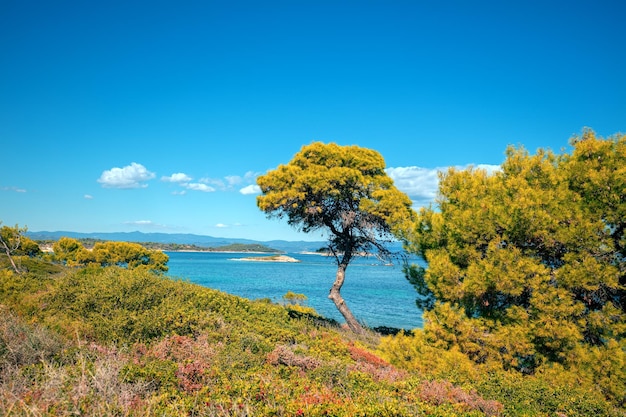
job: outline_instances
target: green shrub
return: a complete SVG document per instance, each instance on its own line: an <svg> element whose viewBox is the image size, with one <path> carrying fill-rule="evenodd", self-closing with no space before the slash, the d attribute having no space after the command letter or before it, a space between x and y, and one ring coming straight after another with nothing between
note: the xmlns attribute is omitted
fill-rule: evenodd
<svg viewBox="0 0 626 417"><path fill-rule="evenodd" d="M431 378L450 381L461 386L473 389L484 398L497 401L503 405L505 414L513 416L537 416L562 414L570 417L577 416L622 416L626 414L618 402L607 401L602 389L583 373L567 371L558 366L543 369L534 375L524 375L514 371L507 371L498 366L488 365L477 365L455 349L448 350L434 347L425 340L423 332L415 332L414 337L403 334L383 338L380 347L382 356L398 367Z"/></svg>
<svg viewBox="0 0 626 417"><path fill-rule="evenodd" d="M178 386L178 380L177 376L178 366L175 362L165 359L160 359L148 356L144 356L138 363L129 363L122 369L120 375L124 383L146 383L150 390L156 391L165 390L172 390Z"/></svg>

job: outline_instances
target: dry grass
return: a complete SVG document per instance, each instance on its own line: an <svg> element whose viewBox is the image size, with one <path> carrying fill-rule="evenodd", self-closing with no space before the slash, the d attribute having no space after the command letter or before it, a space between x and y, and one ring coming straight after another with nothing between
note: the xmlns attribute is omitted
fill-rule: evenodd
<svg viewBox="0 0 626 417"><path fill-rule="evenodd" d="M128 360L128 355L113 349L106 349L95 344L86 345L81 342L63 342L60 337L39 325L30 325L4 308L0 317L0 416L37 416L52 415L59 416L82 415L137 415L140 409L147 409L144 399L148 389L145 383L125 383L119 376L122 369Z"/></svg>

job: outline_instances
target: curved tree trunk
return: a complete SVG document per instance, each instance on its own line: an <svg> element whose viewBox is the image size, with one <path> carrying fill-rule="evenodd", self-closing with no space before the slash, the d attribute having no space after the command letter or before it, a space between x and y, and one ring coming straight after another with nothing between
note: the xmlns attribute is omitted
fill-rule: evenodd
<svg viewBox="0 0 626 417"><path fill-rule="evenodd" d="M8 258L14 270L17 274L20 274L20 272L14 261L12 257L10 248L4 240L0 238L0 240L3 245Z"/></svg>
<svg viewBox="0 0 626 417"><path fill-rule="evenodd" d="M331 288L328 298L332 300L339 311L345 319L347 324L352 331L356 333L363 333L364 331L363 327L358 322L346 304L340 293L340 291L345 279L345 272L348 265L342 262L338 266L335 282Z"/></svg>

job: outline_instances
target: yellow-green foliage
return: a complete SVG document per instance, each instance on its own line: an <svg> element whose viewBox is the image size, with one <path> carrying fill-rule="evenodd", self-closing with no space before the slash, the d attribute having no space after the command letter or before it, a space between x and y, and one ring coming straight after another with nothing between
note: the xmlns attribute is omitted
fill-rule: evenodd
<svg viewBox="0 0 626 417"><path fill-rule="evenodd" d="M373 334L354 341L339 329L308 318L292 318L285 306L248 300L181 281L172 280L143 269L93 266L79 269L72 268L57 276L18 275L8 270L0 271L0 304L4 305L0 319L0 415L166 415L333 416L499 415L503 407L472 390L445 383L425 383L421 377L394 367L372 351L378 337Z"/></svg>
<svg viewBox="0 0 626 417"><path fill-rule="evenodd" d="M362 232L366 229L375 232L387 233L391 231L400 234L406 230L413 214L410 208L411 202L407 195L401 192L394 186L393 181L385 172L385 163L383 157L376 151L356 146L340 146L334 143L326 144L315 142L302 148L288 164L282 166L256 179L263 193L257 199L257 204L261 210L268 214L287 218L291 225L301 225L304 232L322 228L327 229L333 234L338 234L344 229L350 229L355 236L362 236L351 243L359 250L371 237ZM350 214L355 217L349 219Z"/></svg>
<svg viewBox="0 0 626 417"><path fill-rule="evenodd" d="M434 343L427 341L423 332L415 329L414 334L410 335L403 333L393 336L387 336L382 339L380 347L380 355L391 363L398 364L401 369L409 369L425 376L444 377L453 382L468 382L478 377L478 372L472 361L455 346L450 349L434 347Z"/></svg>
<svg viewBox="0 0 626 417"><path fill-rule="evenodd" d="M122 242L96 242L91 250L87 250L78 240L65 237L61 237L53 246L55 258L69 266L84 266L92 264L97 264L103 266L124 266L131 269L138 268L148 269L159 272L164 272L168 270L167 263L169 258L166 254L159 250L148 249L141 245L136 243Z"/></svg>
<svg viewBox="0 0 626 417"><path fill-rule="evenodd" d="M607 364L600 362L593 369L565 370L561 365L555 364L544 367L533 375L524 375L516 371L503 369L495 364L478 364L471 360L455 346L449 349L436 347L424 332L417 330L414 335L402 334L384 337L379 347L379 355L398 368L417 373L425 378L445 384L452 383L468 392L475 390L483 398L489 398L503 405L502 414L512 416L544 416L548 415L585 416L625 416L626 410L616 400L612 403L604 399L603 391L596 382L597 377L590 372L606 373L601 368ZM617 384L614 388L614 392L624 394L623 386ZM438 387L439 395L446 397L447 389ZM610 359L604 358L604 362Z"/></svg>
<svg viewBox="0 0 626 417"><path fill-rule="evenodd" d="M427 267L411 266L406 272L419 294L418 304L425 310L423 333L413 338L386 342L385 352L399 366L410 366L416 369L438 366L445 372L451 353L460 352L477 366L507 375L503 379L531 392L536 386L582 413L589 402L578 406L560 397L560 389L573 389L578 400L581 390L588 390L620 407L626 406L625 341L626 325L626 136L619 135L606 139L598 138L591 130L585 130L582 136L572 139L573 153L558 155L541 149L533 156L523 149L509 148L501 170L490 175L481 169L451 170L441 176L437 208L420 210L410 249L427 261ZM418 365L427 349L442 349L441 360ZM410 351L411 361L401 356ZM539 396L529 392L533 402Z"/></svg>
<svg viewBox="0 0 626 417"><path fill-rule="evenodd" d="M339 330L307 319L293 319L285 307L265 302L251 301L144 271L113 267L90 267L70 270L54 278L0 271L0 303L5 305L0 316L0 413L12 415L191 415L318 416L412 416L417 415L450 416L547 415L558 412L581 416L592 410L594 415L620 415L606 404L589 385L560 381L558 377L571 374L545 370L545 377L519 378L492 368L481 369L456 349L442 351L420 333L386 338L376 354L377 337L373 334L355 341Z"/></svg>
<svg viewBox="0 0 626 417"><path fill-rule="evenodd" d="M441 178L439 202L440 211L421 210L413 248L428 261L428 268L412 275L424 297L428 300L425 331L437 333L435 338L458 347L477 362L497 360L505 366L531 372L543 363L558 362L568 366L578 345L606 348L612 340L621 340L626 330L624 238L626 205L626 181L623 174L626 161L626 136L604 140L596 138L593 132L586 131L583 137L573 141L574 153L558 156L543 150L532 156L522 149L509 149L501 171L489 176L482 170L450 171Z"/></svg>
<svg viewBox="0 0 626 417"><path fill-rule="evenodd" d="M389 243L396 236L403 236L411 227L414 214L409 197L394 186L393 180L385 173L385 161L377 151L356 146L342 146L332 143L315 142L302 148L289 163L258 177L257 181L262 194L257 197L257 206L269 216L287 219L288 223L306 233L316 230L328 231L328 250L336 258L338 270L329 296L352 330L359 333L364 330L340 295L346 274L346 268L359 252L375 251L382 256L388 253L384 243Z"/></svg>
<svg viewBox="0 0 626 417"><path fill-rule="evenodd" d="M314 308L307 306L306 303L307 298L306 295L292 292L293 291L289 291L283 296L283 300L286 308L289 312L292 317L302 317L306 316L314 318L320 317Z"/></svg>
<svg viewBox="0 0 626 417"><path fill-rule="evenodd" d="M5 264L17 273L22 273L28 270L32 263L28 261L32 257L40 256L42 253L36 242L23 235L28 229L25 227L20 227L16 224L14 227L4 226L0 227L0 266Z"/></svg>

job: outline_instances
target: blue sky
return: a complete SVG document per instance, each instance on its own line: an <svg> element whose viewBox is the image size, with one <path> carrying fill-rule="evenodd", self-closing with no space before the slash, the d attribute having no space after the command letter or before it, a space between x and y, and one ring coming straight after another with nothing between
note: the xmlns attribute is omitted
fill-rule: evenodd
<svg viewBox="0 0 626 417"><path fill-rule="evenodd" d="M500 165L507 145L522 145L533 153L537 148L566 149L570 137L588 126L604 137L626 130L626 3L619 1L279 1L62 1L3 0L0 4L0 141L3 155L0 170L0 221L28 226L30 231L61 230L90 232L127 231L190 233L257 239L317 240L320 236L297 233L283 222L266 218L255 205L254 177L289 161L303 145L316 141L362 146L380 151L397 185L419 205L431 201L436 190L436 171L449 166Z"/></svg>

